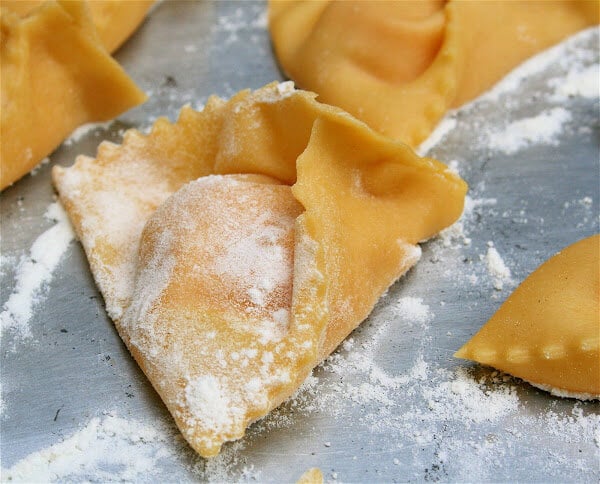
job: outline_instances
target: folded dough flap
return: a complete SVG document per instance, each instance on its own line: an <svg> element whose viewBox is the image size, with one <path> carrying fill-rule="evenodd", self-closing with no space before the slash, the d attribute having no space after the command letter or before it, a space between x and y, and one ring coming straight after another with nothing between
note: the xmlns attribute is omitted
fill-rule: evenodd
<svg viewBox="0 0 600 484"><path fill-rule="evenodd" d="M454 4L434 1L408 2L339 2L327 1L315 2L270 0L269 5L269 26L275 51L282 68L300 87L317 92L322 101L341 107L379 132L415 147L426 138L452 103L464 71L464 57L460 42L460 19L456 16Z"/></svg>
<svg viewBox="0 0 600 484"><path fill-rule="evenodd" d="M108 52L113 52L129 37L142 21L155 0L93 0L85 2L90 10L92 19L102 43ZM28 15L34 10L49 0L2 0L2 7L23 17ZM70 3L77 8L77 4L83 6L85 1L77 2L71 0Z"/></svg>
<svg viewBox="0 0 600 484"><path fill-rule="evenodd" d="M500 369L545 389L564 396L576 396L580 398L600 398L600 235L595 235L571 245L549 259L531 274L510 296L486 324L456 353L456 357L473 360Z"/></svg>
<svg viewBox="0 0 600 484"><path fill-rule="evenodd" d="M113 52L119 48L136 29L141 24L149 10L156 0L127 0L123 1L107 0L91 0L89 4L94 23L104 46L109 52Z"/></svg>
<svg viewBox="0 0 600 484"><path fill-rule="evenodd" d="M297 161L298 181L293 187L293 193L306 209L306 218L312 229L311 235L323 249L327 279L328 300L331 315L321 356L325 357L368 315L383 292L420 258L420 249L417 243L431 237L454 222L462 212L467 185L438 161L419 157L407 146L378 134L349 117L340 117L336 119L318 119L315 123L309 144Z"/></svg>
<svg viewBox="0 0 600 484"><path fill-rule="evenodd" d="M202 113L185 108L176 124L160 119L148 136L132 131L126 134L123 145L102 144L96 160L81 157L71 169L55 168L54 181L85 248L93 272L121 336L165 402L186 439L203 457L217 454L223 442L241 437L247 426L290 396L311 369L365 318L382 292L419 259L418 241L430 237L457 219L462 211L466 184L437 161L419 158L403 144L386 139L338 109L318 103L310 93L294 90L287 84L271 84L255 92L243 91L227 102L212 97Z"/></svg>
<svg viewBox="0 0 600 484"><path fill-rule="evenodd" d="M28 172L55 148L78 126L87 122L108 120L144 101L146 97L104 48L92 22L89 11L83 2L46 2L23 18L11 11L2 9L1 83L2 97L1 129L2 133L0 188L4 188Z"/></svg>

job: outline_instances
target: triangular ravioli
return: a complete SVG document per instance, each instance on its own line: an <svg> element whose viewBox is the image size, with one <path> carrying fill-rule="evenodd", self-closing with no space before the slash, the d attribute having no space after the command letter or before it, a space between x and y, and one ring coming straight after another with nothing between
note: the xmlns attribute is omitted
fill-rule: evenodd
<svg viewBox="0 0 600 484"><path fill-rule="evenodd" d="M461 214L467 185L438 161L418 157L405 145L385 138L337 108L315 102L313 93L298 91L288 83L268 85L254 92L243 91L226 102L212 96L201 113L184 107L176 124L160 119L147 136L133 130L126 132L122 146L102 143L96 159L80 156L72 168L55 167L53 175L56 187L86 251L92 271L121 336L168 407L187 441L203 456L215 456L224 442L241 437L249 424L288 398L313 368L366 317L381 294L420 258L419 241L429 238L455 221Z"/></svg>
<svg viewBox="0 0 600 484"><path fill-rule="evenodd" d="M321 101L339 106L380 132L415 147L424 140L449 108L460 106L485 91L518 64L535 53L586 27L598 23L598 5L597 0L528 2L520 1L442 1L436 0L385 2L313 0L269 0L269 28L277 58L285 73L301 87L318 93Z"/></svg>
<svg viewBox="0 0 600 484"><path fill-rule="evenodd" d="M532 273L509 297L489 321L456 353L456 357L473 360L502 370L558 395L585 398L600 398L600 310L599 306L600 288L600 235L595 235L569 246L548 260Z"/></svg>
<svg viewBox="0 0 600 484"><path fill-rule="evenodd" d="M0 190L26 174L59 145L76 127L87 122L106 121L143 102L147 98L105 49L98 36L85 3L72 1L48 1L22 18L15 12L2 8L0 14L2 32L1 47L1 101Z"/></svg>

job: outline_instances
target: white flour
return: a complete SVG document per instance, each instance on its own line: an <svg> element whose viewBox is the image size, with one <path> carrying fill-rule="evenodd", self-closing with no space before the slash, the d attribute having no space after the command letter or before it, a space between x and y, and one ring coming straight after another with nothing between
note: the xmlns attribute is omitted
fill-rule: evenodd
<svg viewBox="0 0 600 484"><path fill-rule="evenodd" d="M212 31L217 34L227 34L223 43L227 47L239 41L239 32L245 30L264 30L267 26L267 14L264 8L259 7L252 9L253 18L248 18L248 12L240 8L237 8L227 15L220 15L212 27Z"/></svg>
<svg viewBox="0 0 600 484"><path fill-rule="evenodd" d="M585 97L597 97L600 93L600 88L593 76L598 68L596 64L589 69L588 64L597 60L597 53L585 47L589 39L598 35L600 31L599 27L592 27L571 37L565 41L537 55L526 61L506 76L479 99L483 98L492 102L496 101L504 94L517 92L520 85L533 75L542 72L547 74L549 87L558 88L554 95L554 101L565 101L570 95L585 95ZM562 73L554 78L555 69ZM580 83L583 79L585 87Z"/></svg>
<svg viewBox="0 0 600 484"><path fill-rule="evenodd" d="M505 283L511 283L512 281L510 269L506 265L497 250L490 241L488 244L488 249L485 258L486 263L489 273L493 279L494 288L497 290L502 290Z"/></svg>
<svg viewBox="0 0 600 484"><path fill-rule="evenodd" d="M176 437L171 429L156 422L152 426L133 420L127 420L110 413L101 418L94 418L84 427L61 442L27 456L8 469L2 469L2 482L47 482L68 481L72 482L93 481L134 481L156 473L160 473L160 465L173 458L171 446L165 444L173 441Z"/></svg>
<svg viewBox="0 0 600 484"><path fill-rule="evenodd" d="M30 172L31 177L32 176L36 176L39 172L42 167L46 165L50 162L50 158L46 157L40 161L37 166L33 168Z"/></svg>
<svg viewBox="0 0 600 484"><path fill-rule="evenodd" d="M571 70L564 79L550 79L548 85L556 90L552 98L556 102L564 101L568 97L598 98L600 94L599 80L600 78L600 66L596 64L583 68L576 68Z"/></svg>
<svg viewBox="0 0 600 484"><path fill-rule="evenodd" d="M559 135L564 130L564 125L572 119L570 112L561 107L557 107L543 112L535 116L515 121L506 126L502 131L489 133L484 145L493 151L501 152L507 154L513 154L529 146L545 144L556 146L559 144Z"/></svg>
<svg viewBox="0 0 600 484"><path fill-rule="evenodd" d="M94 131L105 131L109 129L113 122L112 119L111 121L95 123L87 123L78 127L72 132L68 138L64 140L63 144L66 146L70 146L77 143Z"/></svg>
<svg viewBox="0 0 600 484"><path fill-rule="evenodd" d="M423 299L409 296L401 298L392 306L395 312L397 310L399 316L406 319L410 322L425 323L431 320L433 316L428 306L423 303Z"/></svg>
<svg viewBox="0 0 600 484"><path fill-rule="evenodd" d="M0 314L0 326L2 333L12 330L17 338L30 338L32 334L29 325L29 321L33 315L35 307L44 301L46 290L53 277L54 272L71 242L74 240L74 233L67 216L59 202L49 205L44 217L55 220L56 224L44 232L34 241L27 256L21 259L16 269L15 282L14 287Z"/></svg>

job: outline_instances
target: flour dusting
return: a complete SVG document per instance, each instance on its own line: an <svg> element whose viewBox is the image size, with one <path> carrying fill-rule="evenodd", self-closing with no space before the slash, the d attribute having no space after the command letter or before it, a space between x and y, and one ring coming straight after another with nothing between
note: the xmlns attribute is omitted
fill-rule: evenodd
<svg viewBox="0 0 600 484"><path fill-rule="evenodd" d="M15 337L23 339L32 337L29 322L34 313L35 307L43 301L49 284L53 277L54 272L75 236L73 230L66 214L58 202L49 205L44 217L56 221L54 225L41 234L33 243L27 256L22 257L17 268L14 287L0 314L0 327L2 331L14 331Z"/></svg>
<svg viewBox="0 0 600 484"><path fill-rule="evenodd" d="M399 299L395 305L393 306L395 310L405 318L411 321L425 323L431 320L433 316L428 306L423 303L423 299L409 296L406 296Z"/></svg>
<svg viewBox="0 0 600 484"><path fill-rule="evenodd" d="M542 144L556 146L559 144L559 136L567 122L571 121L572 117L571 113L562 107L557 107L543 112L535 116L528 118L520 119L509 124L501 131L488 133L486 145L489 149L507 154L513 154L529 146Z"/></svg>
<svg viewBox="0 0 600 484"><path fill-rule="evenodd" d="M185 396L188 407L195 418L207 423L218 432L227 426L231 417L231 407L233 403L230 399L228 392L224 392L222 387L217 378L211 375L198 377L188 382L185 388Z"/></svg>
<svg viewBox="0 0 600 484"><path fill-rule="evenodd" d="M506 265L504 261L497 250L490 241L488 244L488 249L485 258L487 267L490 274L493 279L494 287L497 290L502 290L505 283L509 283L512 282L510 269Z"/></svg>
<svg viewBox="0 0 600 484"><path fill-rule="evenodd" d="M93 418L87 425L62 441L26 456L8 469L2 469L2 482L33 482L136 481L152 474L161 475L161 464L174 457L170 448L166 443L174 438L174 432L158 422L151 425L133 420L127 420L112 413L108 413L102 417Z"/></svg>
<svg viewBox="0 0 600 484"><path fill-rule="evenodd" d="M600 75L600 66L597 64L582 68L571 70L564 79L550 79L548 84L556 90L552 99L559 102L571 97L596 98L600 97L600 87L599 83Z"/></svg>
<svg viewBox="0 0 600 484"><path fill-rule="evenodd" d="M70 146L75 144L79 142L86 137L91 133L95 131L104 131L108 130L113 123L113 120L109 120L111 121L96 123L87 123L77 127L63 143L66 146Z"/></svg>

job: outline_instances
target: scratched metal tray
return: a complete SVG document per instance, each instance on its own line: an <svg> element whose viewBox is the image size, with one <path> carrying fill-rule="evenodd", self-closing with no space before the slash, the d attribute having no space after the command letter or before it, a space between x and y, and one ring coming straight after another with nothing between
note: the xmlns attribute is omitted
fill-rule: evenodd
<svg viewBox="0 0 600 484"><path fill-rule="evenodd" d="M28 323L32 337L24 339L11 330L3 331L1 343L2 414L0 419L2 480L20 476L13 467L26 456L37 465L53 459L42 451L80 434L94 422L100 422L103 453L82 457L51 464L36 479L75 481L295 481L308 467L321 467L327 481L366 482L421 481L599 481L600 421L598 404L555 398L524 383L452 358L453 354L493 313L516 285L543 261L568 244L599 231L599 148L600 128L598 98L573 97L560 105L572 114L564 129L549 142L524 148L512 154L488 150L484 130L555 108L545 80L561 68L558 61L522 82L519 88L456 113L445 126L454 126L429 153L455 165L471 186L469 209L460 232L424 244L422 261L384 296L370 317L328 362L316 369L307 386L292 400L252 427L240 443L226 445L222 456L208 463L197 456L178 438L168 412L123 345L105 311L79 242L72 242L47 286L42 287ZM78 153L93 154L101 139L119 141L124 128L148 126L160 114L174 119L183 103L199 106L213 93L226 97L239 90L284 79L273 56L266 27L265 3L259 2L166 1L158 5L136 34L115 54L119 62L151 97L148 102L108 125L98 127L56 150L34 176L28 175L1 194L1 305L17 290L18 261L27 256L35 239L54 224L42 215L55 198L49 175L53 164L70 165ZM105 428L110 419L155 428L168 438L135 435L128 438ZM491 242L511 272L500 287L485 264ZM598 36L587 38L588 65L597 63ZM149 457L151 464L136 467L131 461L137 455Z"/></svg>

